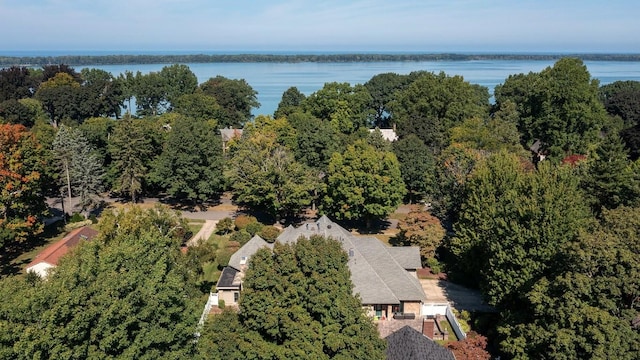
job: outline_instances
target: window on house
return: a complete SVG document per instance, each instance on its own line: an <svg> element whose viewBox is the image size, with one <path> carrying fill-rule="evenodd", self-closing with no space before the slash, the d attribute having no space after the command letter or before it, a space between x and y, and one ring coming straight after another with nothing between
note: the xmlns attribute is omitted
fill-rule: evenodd
<svg viewBox="0 0 640 360"><path fill-rule="evenodd" d="M237 303L239 299L239 292L234 292L234 302L236 302Z"/></svg>

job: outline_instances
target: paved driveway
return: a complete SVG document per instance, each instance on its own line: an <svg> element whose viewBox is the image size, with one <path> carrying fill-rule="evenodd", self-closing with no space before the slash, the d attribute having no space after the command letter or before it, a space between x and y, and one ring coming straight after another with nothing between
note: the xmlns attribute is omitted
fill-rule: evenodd
<svg viewBox="0 0 640 360"><path fill-rule="evenodd" d="M460 311L465 310L470 311L493 312L496 310L484 302L479 291L467 288L444 280L432 279L419 279L427 298L427 303L448 303L454 308Z"/></svg>

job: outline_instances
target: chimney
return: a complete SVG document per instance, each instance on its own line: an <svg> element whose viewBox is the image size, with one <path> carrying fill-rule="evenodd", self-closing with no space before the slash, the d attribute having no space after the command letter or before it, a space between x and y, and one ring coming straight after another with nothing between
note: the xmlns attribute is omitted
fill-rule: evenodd
<svg viewBox="0 0 640 360"><path fill-rule="evenodd" d="M425 319L423 320L422 329L422 334L428 338L433 340L434 336L434 333L435 323L433 319Z"/></svg>

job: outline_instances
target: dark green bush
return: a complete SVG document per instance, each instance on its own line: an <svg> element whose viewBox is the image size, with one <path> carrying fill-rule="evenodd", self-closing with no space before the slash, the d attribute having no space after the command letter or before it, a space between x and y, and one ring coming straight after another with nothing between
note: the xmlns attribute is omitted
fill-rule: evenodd
<svg viewBox="0 0 640 360"><path fill-rule="evenodd" d="M233 233L230 238L230 241L234 241L238 242L241 246L245 244L250 240L252 236L248 231L243 229L243 230L238 231Z"/></svg>
<svg viewBox="0 0 640 360"><path fill-rule="evenodd" d="M258 222L254 222L249 224L248 224L246 228L244 229L252 236L253 236L260 232L261 230L264 226L262 223Z"/></svg>
<svg viewBox="0 0 640 360"><path fill-rule="evenodd" d="M235 226L234 221L229 217L227 217L222 219L217 223L216 228L216 232L219 234L225 235L234 230Z"/></svg>

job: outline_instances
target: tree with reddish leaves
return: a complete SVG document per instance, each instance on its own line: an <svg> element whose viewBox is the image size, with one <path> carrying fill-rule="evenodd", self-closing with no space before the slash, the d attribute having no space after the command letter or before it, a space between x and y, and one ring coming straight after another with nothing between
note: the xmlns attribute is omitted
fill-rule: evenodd
<svg viewBox="0 0 640 360"><path fill-rule="evenodd" d="M457 341L448 343L447 346L454 354L456 360L487 360L491 359L490 353L486 350L487 344L487 338L475 332L472 331L467 334L467 338Z"/></svg>
<svg viewBox="0 0 640 360"><path fill-rule="evenodd" d="M0 250L12 242L20 242L42 231L42 223L38 219L46 210L45 201L42 189L42 174L45 166L43 153L44 149L37 141L33 135L27 131L23 125L7 125L0 125Z"/></svg>

